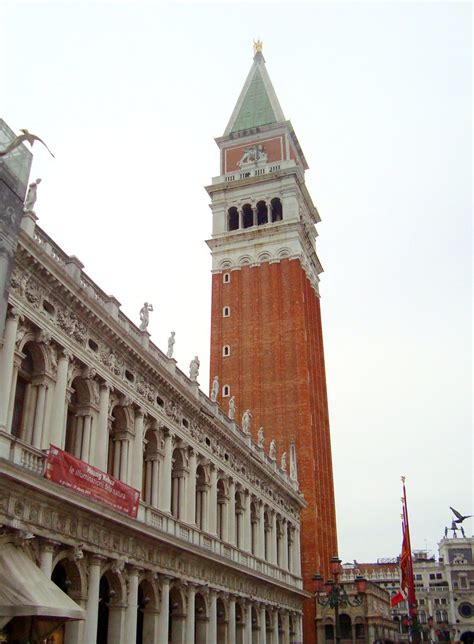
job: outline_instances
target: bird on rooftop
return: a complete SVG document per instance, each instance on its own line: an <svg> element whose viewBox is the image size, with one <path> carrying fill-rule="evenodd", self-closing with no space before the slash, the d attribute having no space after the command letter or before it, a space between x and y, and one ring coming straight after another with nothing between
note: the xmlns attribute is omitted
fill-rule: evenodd
<svg viewBox="0 0 474 644"><path fill-rule="evenodd" d="M473 516L474 515L467 515L465 516L460 513L452 507L450 505L450 508L457 518L454 520L454 524L455 523L461 524L464 520Z"/></svg>
<svg viewBox="0 0 474 644"><path fill-rule="evenodd" d="M44 145L53 158L55 158L54 155L43 140L39 137L31 133L26 129L20 129L21 134L17 136L10 143L4 150L0 151L0 158L6 155L17 147L24 142L28 142L32 148L34 143L34 142L38 141Z"/></svg>

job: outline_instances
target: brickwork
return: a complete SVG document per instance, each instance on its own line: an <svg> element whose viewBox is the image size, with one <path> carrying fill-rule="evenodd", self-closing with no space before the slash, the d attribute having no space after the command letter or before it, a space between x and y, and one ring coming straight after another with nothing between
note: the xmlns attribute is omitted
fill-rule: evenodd
<svg viewBox="0 0 474 644"><path fill-rule="evenodd" d="M259 427L264 426L267 451L271 439L276 438L279 460L284 450L289 454L292 441L296 445L299 483L308 505L302 516L301 550L303 575L306 589L313 592L312 577L316 571L327 572L328 561L337 551L337 541L330 438L320 306L319 300L309 282L299 260L284 259L279 262L243 267L230 273L230 283L224 283L222 273L213 274L211 333L211 380L217 373L221 385L228 384L237 404L236 419L240 421L243 410L252 409L252 433L255 439ZM305 642L315 642L314 602L308 599L304 619ZM230 345L230 356L222 357L222 345ZM223 318L222 311L224 306L230 307L230 316ZM227 412L227 399L219 399L223 409Z"/></svg>

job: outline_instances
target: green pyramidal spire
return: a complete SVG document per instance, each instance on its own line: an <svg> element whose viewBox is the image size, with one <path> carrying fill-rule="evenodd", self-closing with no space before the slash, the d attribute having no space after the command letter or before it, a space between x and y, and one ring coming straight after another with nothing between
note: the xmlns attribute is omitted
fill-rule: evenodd
<svg viewBox="0 0 474 644"><path fill-rule="evenodd" d="M228 135L242 130L285 121L284 115L265 66L265 60L261 51L261 44L258 45L254 57L254 61L224 134Z"/></svg>

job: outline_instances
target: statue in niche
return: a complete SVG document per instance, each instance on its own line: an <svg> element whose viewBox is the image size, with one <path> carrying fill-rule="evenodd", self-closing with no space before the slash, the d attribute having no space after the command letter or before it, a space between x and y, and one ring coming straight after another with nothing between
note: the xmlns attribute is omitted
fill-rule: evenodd
<svg viewBox="0 0 474 644"><path fill-rule="evenodd" d="M153 311L153 305L150 303L145 302L143 306L140 311L140 331L146 331L147 328L149 324L149 312Z"/></svg>
<svg viewBox="0 0 474 644"><path fill-rule="evenodd" d="M245 434L249 434L250 432L250 424L252 415L250 409L247 409L244 413L242 417L242 430Z"/></svg>
<svg viewBox="0 0 474 644"><path fill-rule="evenodd" d="M229 404L228 415L231 420L234 420L235 416L236 403L235 402L235 396L232 396L229 401Z"/></svg>
<svg viewBox="0 0 474 644"><path fill-rule="evenodd" d="M172 331L170 336L168 339L167 357L172 359L174 349L175 339L175 333L176 332Z"/></svg>
<svg viewBox="0 0 474 644"><path fill-rule="evenodd" d="M189 376L191 380L191 381L196 382L199 374L200 362L198 356L196 356L191 360L190 365L190 371Z"/></svg>
<svg viewBox="0 0 474 644"><path fill-rule="evenodd" d="M264 448L264 431L263 427L260 427L258 431L257 438L258 447L262 449Z"/></svg>
<svg viewBox="0 0 474 644"><path fill-rule="evenodd" d="M211 390L211 401L216 402L219 391L219 380L217 375L216 375L213 380Z"/></svg>
<svg viewBox="0 0 474 644"><path fill-rule="evenodd" d="M283 452L281 459L281 469L285 472L286 472L287 466L287 452Z"/></svg>
<svg viewBox="0 0 474 644"><path fill-rule="evenodd" d="M36 202L37 198L37 187L41 182L41 178L37 178L34 182L30 183L28 189L24 204L24 212L34 213L34 206Z"/></svg>
<svg viewBox="0 0 474 644"><path fill-rule="evenodd" d="M276 460L276 443L275 439L272 439L271 443L270 441L269 452L269 458L274 461Z"/></svg>

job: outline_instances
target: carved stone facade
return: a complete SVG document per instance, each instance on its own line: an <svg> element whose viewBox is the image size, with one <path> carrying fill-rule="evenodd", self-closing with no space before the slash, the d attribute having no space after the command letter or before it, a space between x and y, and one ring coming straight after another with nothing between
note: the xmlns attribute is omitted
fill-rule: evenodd
<svg viewBox="0 0 474 644"><path fill-rule="evenodd" d="M29 217L23 220L10 289L9 310L0 357L0 521L7 537L16 540L28 532L24 547L34 561L86 611L86 621L68 623L64 635L66 644L95 643L98 629L107 629L107 641L115 644L173 642L301 642L301 609L307 595L302 588L300 557L300 513L305 504L296 482L261 450L223 410L200 391L195 383L176 367L176 362L152 343L146 330L141 331L123 315L115 298L104 293L84 272L78 258L66 255ZM46 453L51 443L140 491L141 499L136 520L47 480L43 475Z"/></svg>

